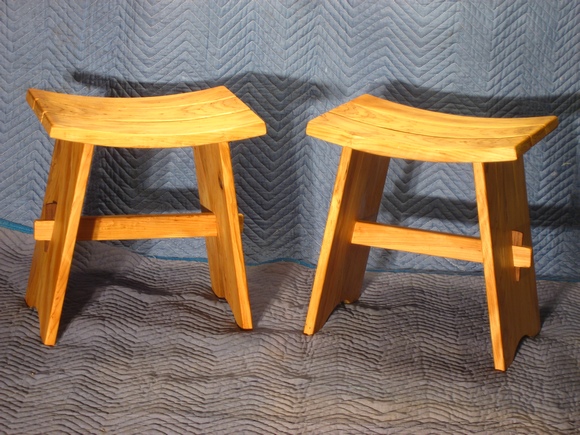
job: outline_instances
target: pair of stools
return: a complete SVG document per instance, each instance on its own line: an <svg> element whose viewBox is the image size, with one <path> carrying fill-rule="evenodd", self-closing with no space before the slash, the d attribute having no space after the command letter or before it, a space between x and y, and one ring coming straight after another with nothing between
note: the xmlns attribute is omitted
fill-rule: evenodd
<svg viewBox="0 0 580 435"><path fill-rule="evenodd" d="M510 119L490 119L443 114L411 108L365 94L308 122L307 135L343 146L304 330L309 335L321 328L335 307L343 301L352 302L359 298L370 247L379 247L483 263L495 368L504 371L513 360L520 338L539 333L540 324L523 162L523 154L558 125L556 116ZM76 240L124 240L150 238L205 237L212 288L216 295L228 301L237 324L244 329L253 328L241 240L242 219L238 211L228 142L265 135L265 123L224 86L200 91L160 97L110 98L75 96L30 89L26 99L51 137L56 140L40 219L34 222L35 247L25 301L38 311L42 341L49 346L55 343ZM145 148L193 147L201 210L195 214L128 215L122 216L81 216L94 146ZM385 225L376 222L390 158L473 164L480 229L479 238Z"/></svg>

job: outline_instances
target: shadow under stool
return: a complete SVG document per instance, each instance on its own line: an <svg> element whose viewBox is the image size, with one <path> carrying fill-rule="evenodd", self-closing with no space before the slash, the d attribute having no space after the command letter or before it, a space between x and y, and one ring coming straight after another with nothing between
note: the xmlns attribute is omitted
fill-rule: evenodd
<svg viewBox="0 0 580 435"><path fill-rule="evenodd" d="M369 95L363 95L310 121L306 129L307 135L343 146L304 329L305 334L313 334L322 327L336 306L343 302L355 302L360 296L370 246L483 263L494 363L496 370L506 370L514 359L517 347L522 337L535 335L541 330L533 259L530 223L523 160L523 154L558 125L556 116L506 119L471 117L438 113L397 104ZM453 163L471 163L473 167L480 232L480 238L386 225L376 222L385 182L390 158Z"/></svg>
<svg viewBox="0 0 580 435"><path fill-rule="evenodd" d="M200 91L158 97L118 98L75 96L33 89L28 90L27 100L51 138L56 138L40 220L34 222L34 237L36 241L25 299L28 305L38 310L41 340L47 345L55 345L76 240L123 240L161 238L205 237L212 288L216 295L228 301L237 324L244 329L252 329L252 320L241 241L241 217L238 212L229 146L229 142L260 136L266 133L265 123L228 89L222 86ZM93 152L95 145L110 147L137 148L159 148L192 147L202 212L193 214L128 215L112 216L81 216Z"/></svg>

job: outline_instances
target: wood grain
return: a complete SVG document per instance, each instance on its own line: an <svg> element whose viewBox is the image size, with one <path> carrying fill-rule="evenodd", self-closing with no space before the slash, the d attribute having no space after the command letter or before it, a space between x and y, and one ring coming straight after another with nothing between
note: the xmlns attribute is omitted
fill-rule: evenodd
<svg viewBox="0 0 580 435"><path fill-rule="evenodd" d="M511 161L515 160L556 127L559 122L555 116L507 119L466 117L456 115L440 114L412 108L368 95L363 95L308 122L307 131L308 135L340 145L366 152L389 157L437 162L482 162Z"/></svg>
<svg viewBox="0 0 580 435"><path fill-rule="evenodd" d="M83 205L94 145L57 141L53 158L45 202L57 204L54 220L54 229L46 252L44 241L37 241L33 260L35 263L31 270L26 299L27 303L37 309L40 323L40 333L43 342L48 345L55 345L57 333L76 240L78 226Z"/></svg>
<svg viewBox="0 0 580 435"><path fill-rule="evenodd" d="M417 229L405 228L389 225L361 221L355 224L351 242L355 244L427 255L449 258L466 261L483 263L481 238ZM517 268L524 267L530 267L532 262L532 247L521 246L521 242L516 242L511 246L513 258L513 263Z"/></svg>
<svg viewBox="0 0 580 435"><path fill-rule="evenodd" d="M78 241L130 240L143 239L208 237L217 236L217 222L215 216L211 213L201 213L197 214L170 214L148 215L98 216L81 216L77 237ZM50 240L54 226L54 220L37 220L34 224L34 240Z"/></svg>
<svg viewBox="0 0 580 435"><path fill-rule="evenodd" d="M212 212L216 217L218 232L217 237L207 237L206 242L212 287L217 297L224 297L229 303L237 323L242 329L252 329L252 320L243 253L237 203L230 152L228 143L219 143L204 146L194 147L194 155L200 200L202 210Z"/></svg>
<svg viewBox="0 0 580 435"><path fill-rule="evenodd" d="M521 240L524 245L532 246L523 159L512 162L473 164L478 210L489 317L495 369L506 370L513 360L519 343L522 337L536 335L540 329L540 320L533 259L529 268L519 268L519 277L516 273L513 260L513 253L514 230L522 234Z"/></svg>
<svg viewBox="0 0 580 435"><path fill-rule="evenodd" d="M355 302L360 295L370 248L351 243L355 223L359 220L375 220L378 212L389 163L389 158L364 153L344 147L341 155L316 272L304 330L305 334L313 334L322 327L336 306L342 302Z"/></svg>
<svg viewBox="0 0 580 435"><path fill-rule="evenodd" d="M166 96L133 98L110 98L69 95L34 89L29 90L27 96L28 102L51 137L57 139L115 147L156 148L192 146L245 139L262 135L266 133L265 123L247 106L224 86L206 90Z"/></svg>

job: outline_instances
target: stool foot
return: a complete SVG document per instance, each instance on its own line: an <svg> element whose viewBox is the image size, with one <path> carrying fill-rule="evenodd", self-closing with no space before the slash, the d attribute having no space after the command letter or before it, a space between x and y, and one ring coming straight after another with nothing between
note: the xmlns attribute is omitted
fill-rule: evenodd
<svg viewBox="0 0 580 435"><path fill-rule="evenodd" d="M496 163L474 163L474 175L479 217L490 326L495 369L506 370L513 360L519 343L523 336L535 336L540 331L540 321L533 258L530 267L514 268L512 244L532 247L529 213L526 191L523 157L515 161Z"/></svg>
<svg viewBox="0 0 580 435"><path fill-rule="evenodd" d="M343 148L337 174L315 278L304 330L305 334L313 334L321 328L337 305L343 301L354 302L360 297L370 247L351 244L355 224L358 220L375 221L379 210L390 158L361 152L348 148Z"/></svg>
<svg viewBox="0 0 580 435"><path fill-rule="evenodd" d="M217 223L218 233L217 237L206 237L206 243L212 288L216 296L227 299L237 324L244 329L252 329L252 320L242 246L240 225L230 153L229 144L225 142L215 144L193 147L200 200L202 211L209 211L215 214Z"/></svg>
<svg viewBox="0 0 580 435"><path fill-rule="evenodd" d="M58 140L55 145L49 173L41 219L55 219L51 241L37 241L35 247L25 299L28 305L37 309L40 325L40 333L43 343L47 345L55 345L65 293L71 265L80 217L94 149L93 145L69 142Z"/></svg>

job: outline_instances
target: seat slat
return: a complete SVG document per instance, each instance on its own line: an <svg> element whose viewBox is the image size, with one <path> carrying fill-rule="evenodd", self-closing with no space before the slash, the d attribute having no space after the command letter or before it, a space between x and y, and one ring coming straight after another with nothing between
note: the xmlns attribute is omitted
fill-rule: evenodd
<svg viewBox="0 0 580 435"><path fill-rule="evenodd" d="M463 129L472 129L478 132L485 130L484 136L488 138L491 133L495 137L508 137L520 134L509 131L513 129L527 129L531 131L539 127L549 126L550 131L557 126L557 117L553 116L510 118L500 118L478 117L444 113L416 108L382 99L371 95L365 94L352 100L351 102L338 107L332 110L333 113L339 108L352 105L375 112L379 115L402 120L411 120L420 121L420 125L415 124L409 133L418 133L420 129L429 129L436 125L452 128L457 127L457 129L446 133L458 135L455 137L465 137Z"/></svg>
<svg viewBox="0 0 580 435"><path fill-rule="evenodd" d="M526 135L534 138L536 143L557 126L557 118L552 116L529 118L482 118L458 115L445 114L418 109L394 103L368 95L364 95L346 104L335 108L330 112L367 124L382 128L386 128L406 133L449 138L498 138L517 137Z"/></svg>
<svg viewBox="0 0 580 435"><path fill-rule="evenodd" d="M266 134L265 124L254 112L225 87L219 87L214 89L160 97L126 98L112 98L73 96L38 90L29 90L27 100L52 138L106 146L135 147L139 148L193 146L226 141L239 140Z"/></svg>
<svg viewBox="0 0 580 435"><path fill-rule="evenodd" d="M227 98L212 100L205 103L199 103L172 105L167 104L162 107L151 109L150 104L139 104L139 98L129 99L110 99L112 103L99 105L91 98L88 104L82 104L82 100L78 103L71 101L63 101L55 102L49 99L45 100L35 100L35 112L40 119L47 114L51 117L52 122L56 124L69 125L81 119L89 121L98 116L98 120L114 123L136 123L157 121L158 122L198 119L216 116L224 114L249 111L247 107L237 98L232 96ZM133 100L133 104L128 104L122 100Z"/></svg>
<svg viewBox="0 0 580 435"><path fill-rule="evenodd" d="M437 162L494 162L515 160L532 146L530 138L526 136L503 138L445 138L406 133L370 125L342 116L328 112L309 122L306 131L308 135L333 143L370 153L389 157Z"/></svg>
<svg viewBox="0 0 580 435"><path fill-rule="evenodd" d="M439 162L495 162L515 160L555 128L559 122L555 116L524 118L481 118L440 113L409 107L369 95L363 95L310 121L307 127L307 134L336 144L379 155L399 158Z"/></svg>
<svg viewBox="0 0 580 435"><path fill-rule="evenodd" d="M224 86L192 92L182 93L158 96L142 97L112 97L88 96L65 94L37 89L29 89L27 93L27 100L32 108L34 102L42 102L51 106L52 108L66 106L83 107L90 110L99 112L108 109L111 105L121 110L125 109L129 111L141 108L144 110L183 106L183 105L206 104L209 102L232 98L236 98L236 96Z"/></svg>
<svg viewBox="0 0 580 435"><path fill-rule="evenodd" d="M111 123L106 121L78 119L74 126L50 124L50 116L43 124L51 137L75 142L90 143L98 145L115 147L120 146L128 148L154 148L201 145L220 142L239 140L264 134L265 128L263 122L245 112L239 112L216 117L197 119L186 121L177 121L138 123Z"/></svg>

